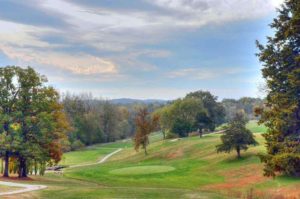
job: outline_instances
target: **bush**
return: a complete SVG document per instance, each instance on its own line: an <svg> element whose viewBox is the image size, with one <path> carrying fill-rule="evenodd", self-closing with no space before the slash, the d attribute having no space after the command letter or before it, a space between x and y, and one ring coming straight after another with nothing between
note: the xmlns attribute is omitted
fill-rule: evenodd
<svg viewBox="0 0 300 199"><path fill-rule="evenodd" d="M167 132L166 135L166 139L171 139L178 138L178 135L171 132Z"/></svg>
<svg viewBox="0 0 300 199"><path fill-rule="evenodd" d="M71 150L77 150L82 149L85 145L79 140L74 141L71 145Z"/></svg>
<svg viewBox="0 0 300 199"><path fill-rule="evenodd" d="M199 136L199 132L195 131L191 132L188 134L188 137L192 137Z"/></svg>

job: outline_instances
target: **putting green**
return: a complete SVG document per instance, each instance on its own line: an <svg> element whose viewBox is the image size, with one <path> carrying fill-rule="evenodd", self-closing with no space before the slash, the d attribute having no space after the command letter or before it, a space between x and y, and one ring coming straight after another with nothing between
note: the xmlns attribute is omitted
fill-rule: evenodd
<svg viewBox="0 0 300 199"><path fill-rule="evenodd" d="M133 167L129 167L118 169L117 169L110 171L111 174L118 175L126 176L127 175L140 175L151 174L162 173L169 172L175 170L175 168L170 166L137 166Z"/></svg>

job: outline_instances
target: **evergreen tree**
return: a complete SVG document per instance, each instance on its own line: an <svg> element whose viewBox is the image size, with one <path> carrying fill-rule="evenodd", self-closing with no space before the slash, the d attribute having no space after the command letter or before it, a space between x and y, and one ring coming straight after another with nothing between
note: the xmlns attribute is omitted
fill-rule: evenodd
<svg viewBox="0 0 300 199"><path fill-rule="evenodd" d="M274 37L268 37L267 45L263 45L257 42L258 47L260 51L258 55L260 60L263 64L262 74L265 79L267 84L268 92L266 100L266 104L262 113L261 122L265 124L269 130L264 136L266 140L267 154L260 157L265 164L265 175L270 176L275 176L277 172L289 175L300 175L300 0L286 0L282 6L278 11L278 17L273 20L271 26L275 31Z"/></svg>

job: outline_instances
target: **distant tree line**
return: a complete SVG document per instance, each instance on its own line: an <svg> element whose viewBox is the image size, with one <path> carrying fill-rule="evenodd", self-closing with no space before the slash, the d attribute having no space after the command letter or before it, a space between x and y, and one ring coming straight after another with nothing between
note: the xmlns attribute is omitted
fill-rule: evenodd
<svg viewBox="0 0 300 199"><path fill-rule="evenodd" d="M223 99L221 103L225 110L225 121L228 122L232 120L236 115L237 112L244 112L245 116L249 119L257 119L257 115L254 114L254 109L258 107L262 107L264 103L264 100L259 98L243 97L242 98L235 100L237 99Z"/></svg>
<svg viewBox="0 0 300 199"><path fill-rule="evenodd" d="M73 128L69 136L68 150L75 150L85 146L100 143L112 142L121 139L133 137L136 129L135 120L137 113L141 107L146 107L152 113L156 108L162 106L159 104L143 104L139 103L127 104L117 104L113 103L109 100L95 99L91 95L87 94L74 95L67 93L63 96L62 101L65 112Z"/></svg>

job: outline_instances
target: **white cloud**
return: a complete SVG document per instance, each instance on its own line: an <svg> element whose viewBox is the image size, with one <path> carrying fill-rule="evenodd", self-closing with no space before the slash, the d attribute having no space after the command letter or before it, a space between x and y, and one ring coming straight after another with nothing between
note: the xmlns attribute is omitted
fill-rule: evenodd
<svg viewBox="0 0 300 199"><path fill-rule="evenodd" d="M199 29L208 24L224 24L229 22L263 17L273 11L284 0L144 0L159 7L155 12L146 9L138 10L118 10L96 7L92 8L79 6L71 1L61 0L36 1L35 6L45 11L55 11L50 13L59 13L65 17L61 19L70 25L66 27L55 27L58 29L27 25L16 23L0 21L0 49L6 56L22 65L35 65L65 72L61 75L69 79L59 78L60 82L72 80L81 81L89 76L90 81L97 82L100 78L90 76L95 74L110 80L117 76L122 76L124 72L129 74L131 69L144 71L157 70L156 66L144 60L140 57L155 58L164 58L170 56L170 52L163 50L148 50L145 44L155 44L170 38L174 34L191 29ZM169 98L171 96L181 96L190 90L188 89L153 88L143 89L137 93L135 89L113 89L103 94L114 97L129 96L142 98L155 97ZM235 74L242 71L235 68L223 70L208 68L187 68L170 72L166 76L170 78L190 78L204 80L217 78L225 74ZM52 43L39 36L56 35L61 41L57 43ZM72 52L66 52L64 47L79 47ZM80 46L94 50L92 55L85 49L81 50ZM86 76L80 79L80 75Z"/></svg>
<svg viewBox="0 0 300 199"><path fill-rule="evenodd" d="M246 19L253 19L262 17L268 14L274 10L283 0L218 0L148 0L149 3L153 3L160 7L168 10L173 11L173 18L174 22L173 25L185 26L200 27L206 25L210 23L221 24L225 22L245 20Z"/></svg>
<svg viewBox="0 0 300 199"><path fill-rule="evenodd" d="M165 75L170 78L185 78L197 80L206 80L213 79L226 75L232 75L236 74L247 71L245 70L244 70L239 67L223 68L204 67L200 68L201 67L197 68L185 68L173 71L170 72Z"/></svg>
<svg viewBox="0 0 300 199"><path fill-rule="evenodd" d="M105 59L85 54L76 54L72 55L64 53L59 53L43 51L39 52L37 51L33 51L26 49L18 48L16 49L8 46L0 45L0 50L8 57L14 60L18 60L22 65L27 64L34 63L34 64L50 66L59 68L65 70L69 71L75 74L87 75L96 74L116 74L118 71L116 65L110 61Z"/></svg>
<svg viewBox="0 0 300 199"><path fill-rule="evenodd" d="M55 29L42 27L38 27L29 25L25 25L13 22L4 21L0 20L0 28L1 26L0 35L0 44L4 45L8 45L18 47L24 47L28 46L33 47L48 48L61 47L62 45L53 44L38 39L34 36L32 35L47 34L60 33L61 31Z"/></svg>

